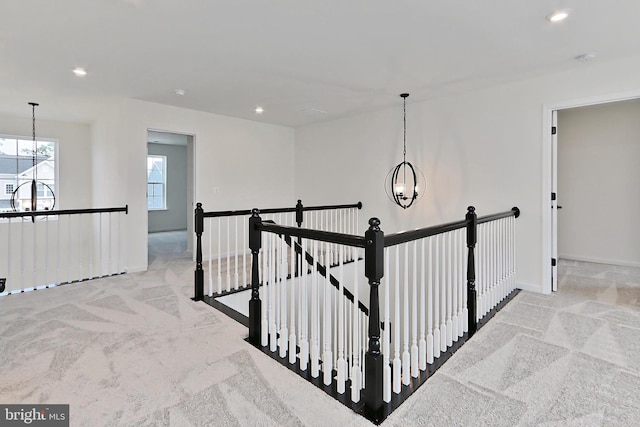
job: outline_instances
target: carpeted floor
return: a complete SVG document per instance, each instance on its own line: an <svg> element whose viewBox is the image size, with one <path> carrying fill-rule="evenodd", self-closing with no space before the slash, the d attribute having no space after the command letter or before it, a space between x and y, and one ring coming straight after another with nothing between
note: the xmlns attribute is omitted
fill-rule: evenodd
<svg viewBox="0 0 640 427"><path fill-rule="evenodd" d="M246 328L201 302L191 302L194 265L184 251L186 246L179 237L173 244L166 242L150 251L150 271L137 273L0 298L0 403L70 403L71 426L364 426L370 423L245 343ZM427 426L636 426L640 417L640 401L635 397L640 387L640 269L561 261L560 292L547 296L522 292L411 397L382 424L392 426L422 425Z"/></svg>

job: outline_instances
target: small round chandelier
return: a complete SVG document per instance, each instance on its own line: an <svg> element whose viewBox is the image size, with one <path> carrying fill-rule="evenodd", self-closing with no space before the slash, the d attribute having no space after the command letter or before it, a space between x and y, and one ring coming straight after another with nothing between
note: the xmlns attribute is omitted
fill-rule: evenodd
<svg viewBox="0 0 640 427"><path fill-rule="evenodd" d="M407 92L400 95L403 99L403 161L390 170L386 177L385 184L386 193L391 200L399 206L405 209L409 208L422 194L426 188L426 181L421 171L410 163L406 161L406 99L409 95Z"/></svg>
<svg viewBox="0 0 640 427"><path fill-rule="evenodd" d="M53 210L55 206L55 195L53 189L47 184L38 180L38 169L40 162L38 158L38 150L36 138L35 121L35 107L40 105L37 103L29 102L32 108L32 159L31 173L32 177L31 181L26 181L18 184L11 196L10 204L13 211L36 211L40 208L46 210ZM44 206L40 206L38 202L38 193L40 189L43 194L47 188L50 194L50 205ZM16 174L20 174L19 159L19 152L16 156L17 167ZM31 221L35 221L35 217L31 217Z"/></svg>

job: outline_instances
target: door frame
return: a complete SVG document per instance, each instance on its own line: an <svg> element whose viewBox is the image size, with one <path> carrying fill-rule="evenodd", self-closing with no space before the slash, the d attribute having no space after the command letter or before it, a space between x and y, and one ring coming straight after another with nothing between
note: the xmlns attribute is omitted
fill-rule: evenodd
<svg viewBox="0 0 640 427"><path fill-rule="evenodd" d="M559 110L631 100L640 98L640 90L634 91L610 94L570 100L547 104L543 104L542 119L542 164L543 168L542 175L542 267L543 293L550 293L558 288L552 285L552 277L554 273L551 263L553 256L554 245L557 245L557 227L555 227L552 219L553 207L550 194L554 191L554 177L557 177L557 154L553 148L553 140L551 130L553 123L553 115ZM562 129L558 127L558 134Z"/></svg>
<svg viewBox="0 0 640 427"><path fill-rule="evenodd" d="M144 136L148 136L148 132L152 132L167 133L188 136L187 148L188 164L187 177L187 187L191 189L188 195L187 203L192 205L190 211L191 213L195 209L196 193L197 195L196 188L197 183L196 176L196 134L182 131L176 131L157 128L148 127ZM193 261L195 262L195 246L193 229L194 225L194 215L187 213L187 248L192 254ZM147 237L148 235L148 220L147 222Z"/></svg>

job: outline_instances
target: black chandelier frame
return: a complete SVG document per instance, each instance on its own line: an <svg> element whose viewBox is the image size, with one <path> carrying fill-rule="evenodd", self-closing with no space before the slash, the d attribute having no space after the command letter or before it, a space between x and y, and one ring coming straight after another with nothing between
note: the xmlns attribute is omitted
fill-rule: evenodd
<svg viewBox="0 0 640 427"><path fill-rule="evenodd" d="M401 208L406 209L413 205L416 200L423 194L418 191L419 179L422 183L426 188L426 182L421 171L411 163L406 160L406 98L410 95L407 93L399 94L403 99L403 161L390 170L385 181L385 186L388 197Z"/></svg>

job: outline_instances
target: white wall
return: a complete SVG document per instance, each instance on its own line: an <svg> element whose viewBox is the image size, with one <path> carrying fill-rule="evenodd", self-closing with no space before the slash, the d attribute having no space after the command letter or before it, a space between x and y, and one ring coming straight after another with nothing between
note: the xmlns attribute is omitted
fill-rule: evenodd
<svg viewBox="0 0 640 427"><path fill-rule="evenodd" d="M545 145L548 141L550 111L554 106L583 99L630 92L640 92L640 57L605 63L579 64L573 71L547 75L493 87L407 105L407 159L422 168L427 180L427 195L415 206L403 212L387 200L383 185L386 174L402 157L402 103L399 95L396 108L297 129L295 158L296 196L310 203L333 203L360 199L364 203L363 217L378 216L386 233L462 219L469 204L475 205L479 215L503 211L517 205L523 211L517 222L518 243L517 264L519 286L544 293L550 290L550 251L548 246L550 213L550 148Z"/></svg>
<svg viewBox="0 0 640 427"><path fill-rule="evenodd" d="M145 270L147 266L146 148L147 129L194 135L195 153L195 200L202 203L205 210L245 209L252 206L283 205L293 205L293 156L294 130L289 128L134 100L117 100L111 103L104 103L100 108L102 113L93 124L93 139L96 146L94 160L94 202L98 204L129 204L128 245L129 271ZM216 194L213 190L214 186L220 189Z"/></svg>
<svg viewBox="0 0 640 427"><path fill-rule="evenodd" d="M606 104L558 111L558 204L564 208L558 212L558 250L560 258L581 260L621 265L640 265L640 222L636 221L640 208L640 99Z"/></svg>

